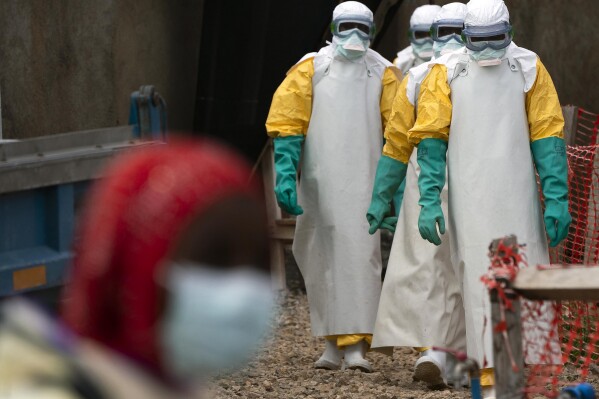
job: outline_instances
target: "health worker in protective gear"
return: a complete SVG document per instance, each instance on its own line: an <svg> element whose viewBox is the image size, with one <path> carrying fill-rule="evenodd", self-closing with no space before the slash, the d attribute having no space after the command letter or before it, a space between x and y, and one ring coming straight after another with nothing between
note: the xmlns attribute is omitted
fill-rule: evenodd
<svg viewBox="0 0 599 399"><path fill-rule="evenodd" d="M395 66L399 69L404 76L414 67L430 61L433 56L433 41L430 30L434 19L439 12L441 7L437 5L424 5L415 9L410 19L410 26L408 34L410 45L396 54L398 55L393 62Z"/></svg>
<svg viewBox="0 0 599 399"><path fill-rule="evenodd" d="M487 367L492 367L492 327L485 328L485 320L490 319L488 293L480 280L488 268L488 247L492 240L514 233L525 244L528 264L549 264L547 236L550 246L555 246L567 236L571 219L568 208L567 162L563 134L564 122L557 93L549 74L536 54L513 43L508 9L502 0L470 0L463 33L466 49L440 58L421 84L416 125L409 131L409 141L418 147L420 202L419 230L423 238L438 245L445 230L445 220L440 194L445 183L445 168L448 167L449 201L448 211L452 260L459 270L466 317L468 355L483 364L486 356ZM481 379L485 397L494 397L492 371L486 368ZM543 215L535 177L535 166L540 178L545 208ZM549 305L544 313L551 313ZM534 364L534 358L526 363Z"/></svg>
<svg viewBox="0 0 599 399"><path fill-rule="evenodd" d="M334 8L332 25L333 42L316 53L307 54L288 73L274 95L266 126L269 136L273 137L276 175L275 193L280 207L289 214L298 215L293 248L293 252L305 281L310 309L313 336L326 337L325 352L315 365L318 369L340 369L344 360L346 368L370 371L372 366L364 357L371 341L381 288L381 258L379 234L369 235L367 223L363 216L368 208L377 163L383 144L383 133L399 83L397 68L368 47L374 35L373 13L360 2L347 1ZM299 188L296 179L300 158L302 167Z"/></svg>
<svg viewBox="0 0 599 399"><path fill-rule="evenodd" d="M431 36L431 27L435 17L442 8L437 5L424 5L415 9L410 19L410 27L408 31L410 46L397 53L397 56L393 62L395 66L399 69L402 75L406 76L412 68L421 65L426 62L430 61L434 54L433 47L434 42ZM393 203L395 210L395 214L399 216L405 188L405 184L401 184L393 199Z"/></svg>
<svg viewBox="0 0 599 399"><path fill-rule="evenodd" d="M430 348L436 346L465 350L464 310L457 276L451 260L448 239L437 248L422 240L418 231L419 200L418 177L420 169L418 165L416 152L408 141L408 130L413 127L416 117L416 103L421 82L430 70L431 62L412 68L401 84L393 105L390 120L385 131L386 143L377 170L371 203L367 217L373 233L384 220L390 217L389 203L393 192L405 178L406 188L382 292L373 339L373 348L402 346L415 347L422 353L414 368L414 379L425 382L433 389L455 384L452 378L453 357ZM461 35L466 14L466 5L462 3L451 3L442 7L434 20L431 30L433 39L434 59L464 47ZM443 210L447 210L447 184L441 194Z"/></svg>

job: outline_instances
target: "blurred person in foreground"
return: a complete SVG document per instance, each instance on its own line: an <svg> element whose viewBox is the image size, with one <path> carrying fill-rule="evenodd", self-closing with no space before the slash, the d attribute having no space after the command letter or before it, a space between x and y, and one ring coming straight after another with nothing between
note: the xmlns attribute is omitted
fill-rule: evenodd
<svg viewBox="0 0 599 399"><path fill-rule="evenodd" d="M167 145L158 145L124 155L109 168L104 178L93 189L82 219L71 279L67 287L62 311L67 328L23 301L14 301L3 307L0 322L0 398L128 398L201 398L200 382L216 373L241 367L251 358L268 329L273 303L268 272L268 243L262 202L257 188L249 183L250 169L237 155L213 142L174 141Z"/></svg>

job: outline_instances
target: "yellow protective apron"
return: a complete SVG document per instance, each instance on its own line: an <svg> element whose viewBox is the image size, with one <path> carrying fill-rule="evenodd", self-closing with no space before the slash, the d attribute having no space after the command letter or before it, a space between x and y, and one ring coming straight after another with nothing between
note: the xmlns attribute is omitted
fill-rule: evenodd
<svg viewBox="0 0 599 399"><path fill-rule="evenodd" d="M301 163L301 176L297 201L304 208L304 214L298 217L293 250L306 284L313 336L323 336L353 334L372 334L381 290L381 271L380 234L369 235L365 216L370 203L374 177L382 146L382 126L380 106L383 72L391 64L370 49L363 59L353 62L336 58L333 45L322 49L314 59L313 94L312 115L305 142Z"/></svg>

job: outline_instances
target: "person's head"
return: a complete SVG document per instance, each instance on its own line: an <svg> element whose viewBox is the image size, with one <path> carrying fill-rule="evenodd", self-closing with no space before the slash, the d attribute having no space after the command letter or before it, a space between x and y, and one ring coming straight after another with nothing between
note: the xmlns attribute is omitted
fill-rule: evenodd
<svg viewBox="0 0 599 399"><path fill-rule="evenodd" d="M408 33L412 49L415 56L425 61L429 61L433 55L433 40L431 36L431 27L436 16L440 12L441 7L437 5L424 5L415 9L410 19L410 27Z"/></svg>
<svg viewBox="0 0 599 399"><path fill-rule="evenodd" d="M262 200L257 187L250 183L250 168L235 153L210 141L175 141L165 145L158 145L123 155L109 167L104 177L93 188L86 208L82 214L71 279L67 285L63 310L64 319L79 335L95 340L127 356L156 374L179 380L191 379L246 360L267 328L272 303L268 267L268 241Z"/></svg>
<svg viewBox="0 0 599 399"><path fill-rule="evenodd" d="M442 7L440 11L435 18L431 28L431 34L434 42L433 47L436 58L447 53L457 50L463 47L462 32L464 26L464 22L467 11L466 5L462 3L457 2L450 3Z"/></svg>
<svg viewBox="0 0 599 399"><path fill-rule="evenodd" d="M465 21L465 27L463 31L463 38L466 46L473 59L480 61L499 60L504 56L513 38L513 31L510 22L509 12L503 0L471 0L467 5L467 13Z"/></svg>
<svg viewBox="0 0 599 399"><path fill-rule="evenodd" d="M355 1L347 1L338 5L333 12L333 19L331 25L331 29L333 36L333 42L336 46L336 51L349 60L355 60L364 56L375 34L375 28L373 14L371 10L363 4Z"/></svg>

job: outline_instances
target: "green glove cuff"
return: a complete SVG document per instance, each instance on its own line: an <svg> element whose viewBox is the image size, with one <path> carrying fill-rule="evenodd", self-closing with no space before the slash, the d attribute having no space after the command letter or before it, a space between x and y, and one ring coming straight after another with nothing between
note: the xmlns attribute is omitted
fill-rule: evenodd
<svg viewBox="0 0 599 399"><path fill-rule="evenodd" d="M305 139L305 135L296 135L298 136L279 137L274 139L274 156L276 177L275 194L279 205L287 212L294 215L299 215L303 213L302 209L297 203L297 171L302 149L302 145Z"/></svg>
<svg viewBox="0 0 599 399"><path fill-rule="evenodd" d="M421 169L418 182L420 193L419 205L423 207L432 206L436 206L441 205L440 194L445 184L446 176L446 154L448 145L446 141L439 139L429 138L421 141L417 148L417 160Z"/></svg>
<svg viewBox="0 0 599 399"><path fill-rule="evenodd" d="M543 193L545 200L545 208L544 217L546 229L550 240L550 246L557 246L568 234L571 217L568 210L568 170L567 159L564 140L560 138L550 137L531 142L531 148L536 168L539 174Z"/></svg>
<svg viewBox="0 0 599 399"><path fill-rule="evenodd" d="M551 137L531 142L531 149L534 159L535 165L540 177L542 189L546 202L556 201L562 203L568 201L568 166L564 140L556 137Z"/></svg>
<svg viewBox="0 0 599 399"><path fill-rule="evenodd" d="M284 183L291 183L295 184L297 175L297 170L300 158L301 157L302 145L305 139L305 135L295 135L297 136L278 137L273 140L274 144L274 156L276 176L276 185L278 186Z"/></svg>

